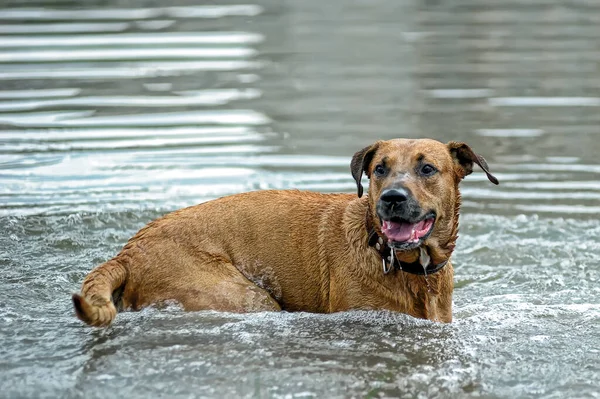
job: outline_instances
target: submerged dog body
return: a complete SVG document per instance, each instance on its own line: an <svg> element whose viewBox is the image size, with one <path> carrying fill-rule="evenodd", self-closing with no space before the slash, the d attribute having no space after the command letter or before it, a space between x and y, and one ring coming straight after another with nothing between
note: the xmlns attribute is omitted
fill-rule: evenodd
<svg viewBox="0 0 600 399"><path fill-rule="evenodd" d="M479 164L494 183L498 181L488 172L486 162L463 143L443 144L433 140L406 140L398 139L374 144L356 153L351 162L352 173L357 183L359 197L349 194L324 194L296 191L257 191L230 196L173 212L149 224L136 234L116 257L97 267L86 277L80 293L73 296L77 316L90 325L101 326L110 325L118 309L135 309L175 299L187 310L217 310L241 312L289 310L327 313L355 309L386 309L406 313L416 317L448 322L452 319L453 270L449 261L456 241L460 200L457 183L471 172L473 163ZM362 196L361 176L364 172L371 180L368 196Z"/></svg>

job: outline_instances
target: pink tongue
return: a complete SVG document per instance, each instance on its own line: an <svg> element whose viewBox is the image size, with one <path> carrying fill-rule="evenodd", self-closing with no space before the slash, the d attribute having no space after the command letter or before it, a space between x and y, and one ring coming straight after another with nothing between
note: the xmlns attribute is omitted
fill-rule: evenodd
<svg viewBox="0 0 600 399"><path fill-rule="evenodd" d="M427 234L430 229L434 219L427 219L413 224L401 222L383 221L382 226L382 232L390 241L403 242L416 242L421 238Z"/></svg>

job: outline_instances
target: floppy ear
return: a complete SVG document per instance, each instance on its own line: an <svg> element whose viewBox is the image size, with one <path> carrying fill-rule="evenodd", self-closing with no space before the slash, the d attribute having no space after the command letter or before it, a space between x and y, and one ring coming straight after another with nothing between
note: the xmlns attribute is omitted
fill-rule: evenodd
<svg viewBox="0 0 600 399"><path fill-rule="evenodd" d="M361 181L363 171L370 177L368 173L369 166L374 154L379 146L380 142L378 141L372 145L364 148L354 154L351 163L351 172L354 179L356 181L358 193L358 198L362 197L363 193L363 187Z"/></svg>
<svg viewBox="0 0 600 399"><path fill-rule="evenodd" d="M490 173L488 165L484 158L478 155L465 143L452 141L446 144L455 163L462 168L462 178L472 173L473 169L473 163L478 164L486 174L489 181L497 185L500 183L497 178Z"/></svg>

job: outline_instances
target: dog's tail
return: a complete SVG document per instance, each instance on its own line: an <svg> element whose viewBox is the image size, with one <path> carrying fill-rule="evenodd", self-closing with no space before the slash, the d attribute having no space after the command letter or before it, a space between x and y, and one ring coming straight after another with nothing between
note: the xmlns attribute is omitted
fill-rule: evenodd
<svg viewBox="0 0 600 399"><path fill-rule="evenodd" d="M115 258L93 269L84 280L80 294L73 294L72 299L77 317L84 322L89 325L97 327L109 326L116 316L117 310L112 299L114 291L120 289L125 283L128 273L126 267Z"/></svg>

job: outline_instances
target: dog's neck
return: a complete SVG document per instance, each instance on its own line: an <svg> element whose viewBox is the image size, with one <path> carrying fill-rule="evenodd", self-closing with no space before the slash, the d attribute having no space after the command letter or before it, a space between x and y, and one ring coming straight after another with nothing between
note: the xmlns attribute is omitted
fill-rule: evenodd
<svg viewBox="0 0 600 399"><path fill-rule="evenodd" d="M402 253L402 259L398 256L398 252L388 244L388 240L377 228L373 220L373 216L369 205L367 205L365 220L365 226L367 234L368 245L376 250L379 254L382 260L382 270L384 274L389 274L392 270L405 272L410 274L427 276L435 273L443 269L448 262L454 245L453 244L446 258L441 260L436 263L430 253L429 249L424 245L406 254Z"/></svg>

